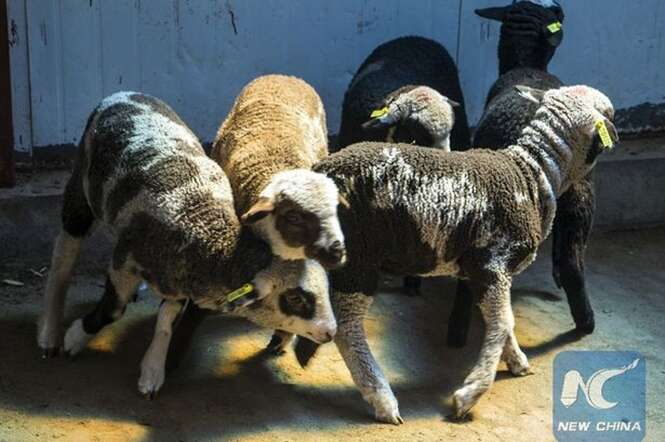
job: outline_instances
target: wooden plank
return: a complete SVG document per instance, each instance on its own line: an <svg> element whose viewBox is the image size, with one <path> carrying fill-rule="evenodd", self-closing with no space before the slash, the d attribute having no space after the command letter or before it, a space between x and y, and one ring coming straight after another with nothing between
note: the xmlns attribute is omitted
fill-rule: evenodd
<svg viewBox="0 0 665 442"><path fill-rule="evenodd" d="M139 90L141 86L140 81L139 56L137 42L137 19L138 13L135 0L100 1L101 49L103 71L101 71L103 90L102 96L107 96L114 92L122 90Z"/></svg>
<svg viewBox="0 0 665 442"><path fill-rule="evenodd" d="M9 49L11 88L12 116L14 135L14 151L29 155L32 147L32 135L30 103L30 86L29 79L28 46L26 12L26 0L7 0L9 35Z"/></svg>
<svg viewBox="0 0 665 442"><path fill-rule="evenodd" d="M5 0L0 0L0 27L2 28L0 34L0 187L12 187L15 183L15 173L13 157L13 133L10 68L9 57L9 31L7 9L7 4Z"/></svg>
<svg viewBox="0 0 665 442"><path fill-rule="evenodd" d="M61 70L57 73L61 77L63 109L61 109L63 122L61 138L63 143L70 144L78 144L89 114L103 96L102 76L103 66L102 67L100 24L100 0L85 1L77 0L59 0L60 7L59 12L61 51Z"/></svg>
<svg viewBox="0 0 665 442"><path fill-rule="evenodd" d="M57 145L65 143L63 136L64 120L62 49L60 27L60 1L53 1L41 2L27 1L26 13L28 29L31 97L33 146L42 146Z"/></svg>

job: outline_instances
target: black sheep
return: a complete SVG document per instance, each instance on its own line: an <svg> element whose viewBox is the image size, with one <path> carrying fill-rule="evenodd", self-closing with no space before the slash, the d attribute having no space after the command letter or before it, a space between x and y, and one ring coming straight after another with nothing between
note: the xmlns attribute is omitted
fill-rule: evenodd
<svg viewBox="0 0 665 442"><path fill-rule="evenodd" d="M504 148L514 143L537 109L537 105L521 97L515 90L514 85L523 85L545 90L561 87L562 83L558 78L547 72L547 66L563 37L562 24L565 15L558 3L550 1L537 4L526 0L503 7L496 7L476 10L477 15L502 22L498 52L500 77L491 88L487 98L485 110L474 135L473 146L497 149ZM594 316L586 291L584 277L584 255L595 209L595 199L592 172L584 179L576 183L559 198L553 229L553 276L558 286L564 288L577 331L590 334L594 329ZM470 321L472 301L465 293L469 290L460 283L449 325L448 334L448 344L454 346L464 346Z"/></svg>
<svg viewBox="0 0 665 442"><path fill-rule="evenodd" d="M389 41L377 47L364 61L355 74L344 96L340 130L338 136L337 150L361 141L385 141L417 144L422 146L447 148L449 133L450 144L456 149L467 149L470 145L470 132L464 104L464 99L455 62L443 46L432 40L415 36L406 36ZM378 118L373 120L375 124L366 124L373 112L401 99L408 103L418 100L418 107L423 110L422 101L429 101L425 106L435 113L448 114L448 104L453 105L454 115L452 132L447 124L440 123L445 117L437 118L406 112L388 124L377 124ZM410 294L416 294L420 285L420 279L407 277L404 284ZM409 95L414 89L422 87L426 99L414 94ZM437 143L443 137L446 141ZM444 136L439 135L441 131L445 132ZM443 110L437 112L437 107Z"/></svg>

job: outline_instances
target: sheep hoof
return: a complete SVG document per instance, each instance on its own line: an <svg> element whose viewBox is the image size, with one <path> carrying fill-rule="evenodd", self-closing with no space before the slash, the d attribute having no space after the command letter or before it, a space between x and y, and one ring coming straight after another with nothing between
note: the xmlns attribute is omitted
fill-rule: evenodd
<svg viewBox="0 0 665 442"><path fill-rule="evenodd" d="M476 383L472 383L457 390L453 395L454 417L458 420L464 420L471 409L476 403L484 391L478 387Z"/></svg>
<svg viewBox="0 0 665 442"><path fill-rule="evenodd" d="M82 321L81 319L77 319L71 324L66 333L64 339L64 351L67 356L74 356L84 349L89 341L95 336L91 334L88 334L84 331Z"/></svg>
<svg viewBox="0 0 665 442"><path fill-rule="evenodd" d="M42 358L45 359L50 359L59 356L59 355L61 351L61 347L57 346L59 347L50 347L42 349Z"/></svg>
<svg viewBox="0 0 665 442"><path fill-rule="evenodd" d="M591 316L585 320L578 323L576 323L576 329L575 329L577 333L586 335L587 334L592 334L595 328L595 321L593 315L589 315Z"/></svg>
<svg viewBox="0 0 665 442"><path fill-rule="evenodd" d="M61 350L63 343L63 338L62 331L60 326L49 325L49 321L42 318L39 322L38 337L38 345L42 351L42 356L44 359L51 358L58 356Z"/></svg>
<svg viewBox="0 0 665 442"><path fill-rule="evenodd" d="M138 382L138 389L149 401L155 398L164 381L165 375L163 366L153 367L142 363L141 371L141 375Z"/></svg>
<svg viewBox="0 0 665 442"><path fill-rule="evenodd" d="M398 404L396 399L390 390L380 390L367 395L366 399L374 408L376 421L398 425L403 424L404 422L399 413Z"/></svg>
<svg viewBox="0 0 665 442"><path fill-rule="evenodd" d="M517 364L514 365L509 363L508 367L512 375L518 377L522 377L530 375L533 375L534 373L530 368L528 364L528 363L524 366Z"/></svg>
<svg viewBox="0 0 665 442"><path fill-rule="evenodd" d="M512 375L521 377L529 375L533 373L530 368L528 360L525 354L518 349L515 353L504 353L503 358L505 361L508 368Z"/></svg>

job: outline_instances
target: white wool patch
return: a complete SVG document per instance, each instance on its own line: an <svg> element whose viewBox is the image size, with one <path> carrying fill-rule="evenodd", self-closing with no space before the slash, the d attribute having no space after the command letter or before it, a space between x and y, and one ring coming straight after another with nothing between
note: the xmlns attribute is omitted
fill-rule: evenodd
<svg viewBox="0 0 665 442"><path fill-rule="evenodd" d="M104 98L101 102L98 107L98 111L102 111L116 104L121 103L130 103L135 104L130 100L130 96L140 93L132 91L120 91L108 96Z"/></svg>
<svg viewBox="0 0 665 442"><path fill-rule="evenodd" d="M420 232L421 240L437 251L440 261L434 271L427 276L455 274L459 269L455 263L444 262L443 258L449 236L460 223L467 221L470 215L478 219L487 216L489 200L484 190L476 186L464 171L453 175L432 177L426 174L422 174L405 161L399 149L395 147L386 147L382 152L386 160L374 166L371 171L374 183L386 183L385 188L377 189L377 204L383 208L400 207L407 207L414 220L421 228ZM419 184L414 191L412 184L416 178Z"/></svg>
<svg viewBox="0 0 665 442"><path fill-rule="evenodd" d="M522 192L521 191L517 191L514 193L515 201L519 204L521 204L528 200L527 199L526 195Z"/></svg>
<svg viewBox="0 0 665 442"><path fill-rule="evenodd" d="M556 195L552 186L543 169L537 161L522 147L518 145L513 145L503 151L510 155L514 155L520 158L528 164L537 175L539 195L542 199L542 204L545 210L544 216L541 221L541 227L542 237L546 238L549 234L556 211Z"/></svg>
<svg viewBox="0 0 665 442"><path fill-rule="evenodd" d="M142 111L142 112L131 117L134 129L122 154L113 175L104 184L102 203L106 205L106 200L110 192L123 177L128 173L130 168L134 166L136 154L148 146L158 146L160 150L154 149L155 154L151 159L140 164L141 169L148 173L154 165L168 157L179 154L179 145L174 141L179 140L187 144L200 147L199 141L187 127L173 121L165 116L154 111L146 104L133 101L131 97L135 92L124 91L114 94L103 100L98 109L102 110L115 104L126 103ZM186 193L193 187L201 187L201 182L196 180L189 184L190 189L179 188L169 194L159 195L159 205L166 204L174 211L183 203L178 194ZM201 172L210 177L219 167L213 161L202 157L190 157L199 167ZM232 201L230 187L226 179L226 186L215 186L215 195L226 201ZM140 201L150 201L150 198L141 198ZM162 212L158 210L155 214Z"/></svg>

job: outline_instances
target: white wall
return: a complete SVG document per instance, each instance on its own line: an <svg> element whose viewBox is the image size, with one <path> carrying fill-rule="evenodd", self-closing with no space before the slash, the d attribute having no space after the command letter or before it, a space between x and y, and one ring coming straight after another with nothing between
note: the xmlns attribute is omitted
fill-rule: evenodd
<svg viewBox="0 0 665 442"><path fill-rule="evenodd" d="M497 75L496 49L499 24L480 19L472 12L475 8L509 3L505 0L176 0L9 0L10 31L15 29L11 53L16 150L29 151L31 147L77 143L88 114L102 97L118 90L131 89L147 92L166 100L205 141L210 141L241 87L257 75L276 72L300 76L317 88L326 106L330 133L337 133L343 94L358 65L379 43L403 35L415 34L433 38L444 44L458 62L472 126L479 118L486 92ZM551 67L567 83L587 83L605 90L619 107L665 101L665 2L658 0L561 0L566 15L564 40Z"/></svg>

